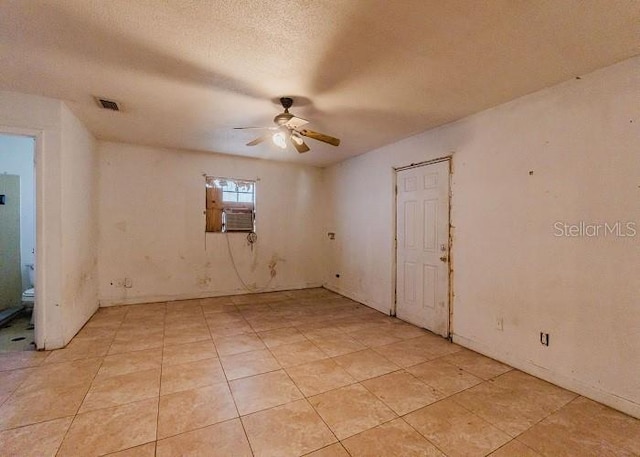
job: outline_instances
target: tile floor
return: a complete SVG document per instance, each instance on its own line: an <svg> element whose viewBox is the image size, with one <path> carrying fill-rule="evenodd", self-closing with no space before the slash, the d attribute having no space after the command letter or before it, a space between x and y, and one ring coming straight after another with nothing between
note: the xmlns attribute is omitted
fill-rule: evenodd
<svg viewBox="0 0 640 457"><path fill-rule="evenodd" d="M34 335L34 330L30 326L30 313L23 312L15 318L1 327L0 328L0 352L5 351L12 351L35 350Z"/></svg>
<svg viewBox="0 0 640 457"><path fill-rule="evenodd" d="M516 370L321 288L298 291L105 308L99 310L66 349L50 352L13 352L0 354L0 455L5 456L80 456L159 457L302 456L324 457L367 456L473 456L514 457L567 456L640 456L640 421Z"/></svg>

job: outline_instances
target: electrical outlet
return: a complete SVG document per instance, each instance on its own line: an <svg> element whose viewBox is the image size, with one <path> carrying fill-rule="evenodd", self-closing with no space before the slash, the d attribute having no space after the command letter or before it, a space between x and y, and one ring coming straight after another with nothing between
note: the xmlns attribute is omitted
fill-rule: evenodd
<svg viewBox="0 0 640 457"><path fill-rule="evenodd" d="M550 341L550 337L549 333L540 332L540 343L545 346L549 346Z"/></svg>
<svg viewBox="0 0 640 457"><path fill-rule="evenodd" d="M131 288L132 286L132 280L129 278L124 278L120 279L117 279L113 281L110 282L110 285L119 288Z"/></svg>
<svg viewBox="0 0 640 457"><path fill-rule="evenodd" d="M503 331L503 318L497 318L496 321L496 329L500 331Z"/></svg>

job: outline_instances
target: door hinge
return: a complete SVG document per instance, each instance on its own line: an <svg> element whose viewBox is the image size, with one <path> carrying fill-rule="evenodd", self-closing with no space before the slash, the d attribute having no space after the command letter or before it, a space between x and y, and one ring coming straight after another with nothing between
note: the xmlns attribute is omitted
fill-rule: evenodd
<svg viewBox="0 0 640 457"><path fill-rule="evenodd" d="M397 196L398 192L398 187L399 186L395 185L395 193Z"/></svg>

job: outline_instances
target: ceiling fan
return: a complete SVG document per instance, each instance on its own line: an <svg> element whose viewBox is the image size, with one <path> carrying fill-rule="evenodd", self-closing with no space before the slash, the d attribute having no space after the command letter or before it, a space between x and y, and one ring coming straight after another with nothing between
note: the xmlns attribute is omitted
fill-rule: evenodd
<svg viewBox="0 0 640 457"><path fill-rule="evenodd" d="M308 152L310 149L302 137L306 137L327 143L334 146L339 146L341 139L303 128L309 121L295 116L289 112L289 108L293 105L293 99L289 97L281 97L280 102L284 108L283 112L275 116L273 120L276 125L275 127L237 127L234 129L262 129L275 131L275 133L263 135L246 144L249 146L254 146L263 142L271 137L274 144L285 150L289 143L300 153Z"/></svg>

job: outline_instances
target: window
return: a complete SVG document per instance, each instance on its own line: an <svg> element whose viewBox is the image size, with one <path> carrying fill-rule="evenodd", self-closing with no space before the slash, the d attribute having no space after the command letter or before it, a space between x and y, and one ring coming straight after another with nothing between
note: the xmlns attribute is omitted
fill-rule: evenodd
<svg viewBox="0 0 640 457"><path fill-rule="evenodd" d="M206 232L255 232L255 181L206 176Z"/></svg>

